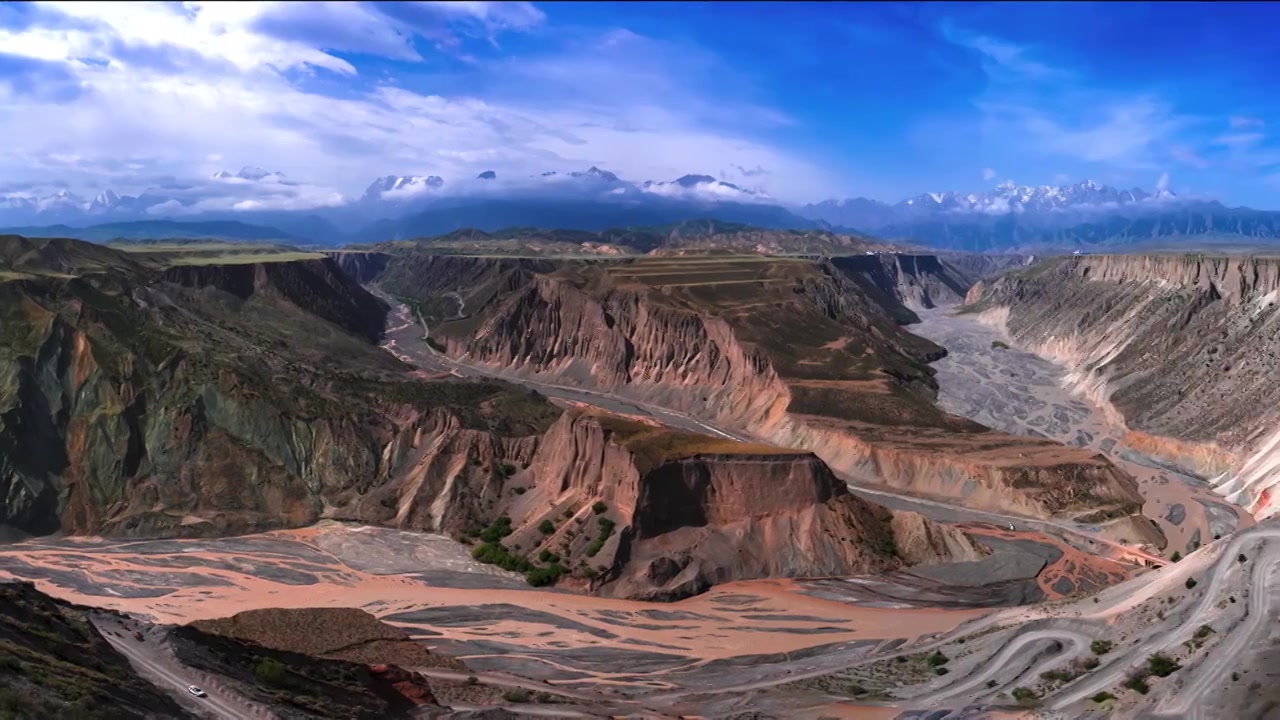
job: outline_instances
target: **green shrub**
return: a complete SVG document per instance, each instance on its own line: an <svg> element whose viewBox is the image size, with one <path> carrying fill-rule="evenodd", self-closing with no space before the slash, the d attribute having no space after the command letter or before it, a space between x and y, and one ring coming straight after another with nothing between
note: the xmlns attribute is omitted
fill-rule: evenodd
<svg viewBox="0 0 1280 720"><path fill-rule="evenodd" d="M1039 703L1039 696L1033 689L1021 686L1014 689L1011 693L1012 697L1021 705L1025 707L1033 707Z"/></svg>
<svg viewBox="0 0 1280 720"><path fill-rule="evenodd" d="M546 563L551 562L559 562L561 558L560 555L548 549L543 548L539 553L538 557L540 562Z"/></svg>
<svg viewBox="0 0 1280 720"><path fill-rule="evenodd" d="M286 669L283 663L273 658L260 658L254 665L253 670L256 677L262 682L274 685L280 685L284 683L285 679Z"/></svg>
<svg viewBox="0 0 1280 720"><path fill-rule="evenodd" d="M555 563L547 567L530 569L526 574L526 580L531 586L540 587L553 584L568 570L558 563Z"/></svg>
<svg viewBox="0 0 1280 720"><path fill-rule="evenodd" d="M1179 562L1182 558L1182 554L1178 551L1174 551L1170 558L1171 562Z"/></svg>
<svg viewBox="0 0 1280 720"><path fill-rule="evenodd" d="M1111 641L1105 640L1094 640L1090 646L1093 653L1100 656L1109 652L1115 646Z"/></svg>
<svg viewBox="0 0 1280 720"><path fill-rule="evenodd" d="M515 474L516 470L515 466L509 463L502 463L499 467L499 472L505 477L509 477Z"/></svg>
<svg viewBox="0 0 1280 720"><path fill-rule="evenodd" d="M538 527L539 531L544 534L549 535L555 532L556 528L554 523L548 519L543 519Z"/></svg>
<svg viewBox="0 0 1280 720"><path fill-rule="evenodd" d="M949 662L949 658L939 651L935 651L933 654L929 655L926 659L927 664L931 667L939 667Z"/></svg>
<svg viewBox="0 0 1280 720"><path fill-rule="evenodd" d="M1195 639L1204 639L1215 632L1212 627L1205 625L1201 625L1194 634Z"/></svg>
<svg viewBox="0 0 1280 720"><path fill-rule="evenodd" d="M592 508L593 514L600 515L604 513L608 510L608 505L602 501L597 501L593 504Z"/></svg>
<svg viewBox="0 0 1280 720"><path fill-rule="evenodd" d="M1135 691L1140 694L1145 695L1149 692L1150 688L1146 681L1145 677L1139 674L1135 674L1128 677L1122 686Z"/></svg>
<svg viewBox="0 0 1280 720"><path fill-rule="evenodd" d="M1147 661L1148 668L1152 674L1161 677L1166 677L1170 675L1181 667L1177 661L1170 657L1161 653L1157 653L1150 656Z"/></svg>
<svg viewBox="0 0 1280 720"><path fill-rule="evenodd" d="M1103 691L1091 696L1090 700L1096 703L1101 704L1115 699L1115 696L1108 692Z"/></svg>
<svg viewBox="0 0 1280 720"><path fill-rule="evenodd" d="M1187 578L1184 586L1188 589L1192 589L1198 585L1197 581L1193 578Z"/></svg>
<svg viewBox="0 0 1280 720"><path fill-rule="evenodd" d="M513 689L504 692L502 697L505 701L513 703L525 703L529 702L531 698L531 694L529 691L521 689Z"/></svg>
<svg viewBox="0 0 1280 720"><path fill-rule="evenodd" d="M494 543L512 534L513 530L511 526L511 518L505 515L503 515L493 521L479 536L482 541L488 543Z"/></svg>
<svg viewBox="0 0 1280 720"><path fill-rule="evenodd" d="M585 554L589 557L594 557L603 547L605 543L613 533L617 523L607 517L601 516L597 518L599 528L597 536L588 546Z"/></svg>
<svg viewBox="0 0 1280 720"><path fill-rule="evenodd" d="M501 543L487 542L475 547L472 552L472 557L479 562L496 565L506 570L516 572L526 572L532 569L531 563L522 556L511 554Z"/></svg>

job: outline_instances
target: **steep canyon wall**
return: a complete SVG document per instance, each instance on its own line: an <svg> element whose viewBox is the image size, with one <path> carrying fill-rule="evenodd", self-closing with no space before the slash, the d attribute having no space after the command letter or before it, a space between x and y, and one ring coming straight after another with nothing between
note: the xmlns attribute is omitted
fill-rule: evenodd
<svg viewBox="0 0 1280 720"><path fill-rule="evenodd" d="M551 383L591 388L683 412L753 435L770 444L812 451L835 469L863 481L961 501L972 507L1044 517L1059 514L1103 519L1136 513L1142 504L1134 482L1103 458L1046 441L1004 435L938 411L932 402L937 390L928 363L946 351L902 329L915 315L903 303L902 267L942 267L928 261L883 260L874 256L828 261L702 259L556 263L550 268L515 267L513 260L489 260L491 272L468 281L483 292L470 291L458 279L464 268L471 273L483 259L423 256L409 261L417 270L412 277L382 275L378 284L399 296L426 299L452 293L486 294L500 285L487 304L465 302L466 310L432 326L432 336L450 356L498 371ZM959 300L965 287L952 278L927 279L930 298L944 288Z"/></svg>
<svg viewBox="0 0 1280 720"><path fill-rule="evenodd" d="M1130 444L1213 478L1223 495L1261 515L1275 512L1274 486L1280 479L1280 434L1276 424L1280 390L1275 380L1280 369L1280 304L1280 259L1169 255L1165 256L1083 256L1054 260L973 288L968 296L969 310L1002 327L1018 345L1061 362L1069 368L1068 383L1108 409L1131 430Z"/></svg>

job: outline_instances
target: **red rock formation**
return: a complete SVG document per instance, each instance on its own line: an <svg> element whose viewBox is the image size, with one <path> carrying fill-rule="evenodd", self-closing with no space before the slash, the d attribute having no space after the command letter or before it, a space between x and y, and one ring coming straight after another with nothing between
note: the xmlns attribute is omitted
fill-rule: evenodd
<svg viewBox="0 0 1280 720"><path fill-rule="evenodd" d="M702 591L716 583L752 578L844 575L896 567L904 562L978 558L983 552L960 533L919 518L914 521L918 537L908 538L911 555L898 556L891 512L853 496L822 461L812 454L746 445L640 426L614 418L570 411L549 431L528 469L514 476L513 484L530 483L526 492L508 498L501 510L513 520L514 531L503 543L533 557L543 549L557 553L569 568L591 567L595 586L606 594L653 599L673 599ZM592 544L601 538L599 518L606 518L617 527L592 554ZM551 533L539 528L550 522Z"/></svg>
<svg viewBox="0 0 1280 720"><path fill-rule="evenodd" d="M683 412L754 435L771 444L813 451L838 471L865 482L882 483L913 492L953 498L986 509L1044 516L1061 512L1124 515L1142 507L1134 482L1103 459L1045 441L1002 435L943 414L931 405L934 387L928 361L942 355L942 348L904 332L898 324L914 317L887 288L892 279L887 273L881 282L852 260L839 264L781 261L768 263L710 259L517 265L511 260L492 260L490 275L482 273L482 259L415 258L410 262L422 272L396 292L427 296L453 284L460 265L482 285L494 287L500 277L510 291L495 293L488 304L467 303L468 317L433 325L432 335L451 356L504 373L556 384L588 387ZM883 260L859 260L880 272Z"/></svg>

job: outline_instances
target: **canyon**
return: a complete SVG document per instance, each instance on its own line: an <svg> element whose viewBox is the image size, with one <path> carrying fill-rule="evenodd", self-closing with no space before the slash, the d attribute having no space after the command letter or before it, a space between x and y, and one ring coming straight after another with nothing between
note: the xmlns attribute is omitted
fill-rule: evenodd
<svg viewBox="0 0 1280 720"><path fill-rule="evenodd" d="M1262 517L1275 512L1272 488L1277 481L1275 451L1280 438L1275 432L1276 352L1272 327L1276 319L1280 277L1280 261L1267 257L1164 256L1144 257L1089 256L1058 259L1029 272L1014 273L970 290L971 312L1002 330L1016 344L1070 367L1069 385L1106 408L1130 431L1127 443L1208 479L1224 497Z"/></svg>
<svg viewBox="0 0 1280 720"><path fill-rule="evenodd" d="M720 228L715 245L670 242L647 255L512 253L505 239L474 255L407 241L317 254L282 248L109 248L66 240L0 238L0 482L2 486L0 574L32 583L9 603L58 603L58 613L89 624L145 682L206 687L217 717L409 716L464 717L491 712L558 716L824 717L999 712L1030 696L1079 715L1090 701L1075 688L1109 683L1114 669L1036 684L1146 593L1171 609L1126 617L1123 634L1165 627L1122 655L1131 659L1210 616L1225 618L1191 682L1202 688L1222 679L1222 648L1253 646L1248 618L1205 610L1233 592L1263 604L1269 576L1234 572L1231 553L1269 548L1266 486L1266 402L1243 406L1237 423L1205 393L1261 389L1266 366L1238 324L1270 310L1271 276L1265 261L933 255L890 248L839 255L766 255L761 232ZM1168 335L1180 331L1237 368L1230 386L1182 358ZM1165 596L1199 567L1223 577L1199 593ZM1105 706L1118 718L1152 709L1144 694ZM942 651L964 673L946 678L928 653Z"/></svg>

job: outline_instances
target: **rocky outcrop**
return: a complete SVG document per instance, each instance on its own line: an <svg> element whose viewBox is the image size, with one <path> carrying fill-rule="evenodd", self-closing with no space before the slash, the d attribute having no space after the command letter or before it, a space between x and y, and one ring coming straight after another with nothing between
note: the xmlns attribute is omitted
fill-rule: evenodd
<svg viewBox="0 0 1280 720"><path fill-rule="evenodd" d="M0 691L3 695L6 715L13 718L97 717L105 707L117 718L195 718L165 691L135 671L126 657L115 649L89 621L88 609L71 605L41 593L30 583L6 582L0 585L0 645L5 671L0 674Z"/></svg>
<svg viewBox="0 0 1280 720"><path fill-rule="evenodd" d="M1045 441L1003 435L940 412L932 403L937 388L927 363L945 353L939 346L905 332L901 325L916 318L902 303L900 270L910 261L862 256L827 261L772 261L708 258L526 264L480 258L406 259L422 272L377 281L400 296L430 298L457 289L459 272L486 290L467 295L463 316L431 325L431 337L451 356L504 375L602 391L687 413L780 446L812 451L836 470L858 480L954 499L986 509L1044 516L1061 513L1118 516L1139 511L1142 501L1132 480L1102 458ZM948 286L958 299L960 286Z"/></svg>
<svg viewBox="0 0 1280 720"><path fill-rule="evenodd" d="M855 279L864 280L881 292L913 310L958 304L969 287L962 274L949 267L936 256L895 253L868 254L832 258L833 265Z"/></svg>
<svg viewBox="0 0 1280 720"><path fill-rule="evenodd" d="M499 510L514 523L503 545L534 558L546 552L605 594L666 601L702 592L716 583L766 577L814 577L870 572L912 564L976 558L985 552L961 533L916 516L898 519L886 509L859 499L813 454L746 445L641 426L614 418L571 412L562 417L547 435L528 468L512 477L512 486L526 488L505 500Z"/></svg>
<svg viewBox="0 0 1280 720"><path fill-rule="evenodd" d="M180 265L164 270L159 281L192 288L217 290L245 301L256 293L267 293L278 299L372 342L380 338L388 309L386 305L366 291L331 258L317 260L219 265Z"/></svg>
<svg viewBox="0 0 1280 720"><path fill-rule="evenodd" d="M387 253L372 251L338 251L327 254L346 275L358 283L364 284L372 281L385 271L391 256Z"/></svg>
<svg viewBox="0 0 1280 720"><path fill-rule="evenodd" d="M325 261L262 265L248 264L176 269L159 278L122 271L100 277L46 278L0 282L0 455L0 525L31 534L62 532L131 535L216 535L306 525L326 516L439 531L470 526L487 517L483 499L500 485L502 464L528 460L534 440L560 412L525 392L498 383L421 382L405 377L401 366L367 340L381 332L383 305ZM456 500L437 512L429 508L440 492Z"/></svg>
<svg viewBox="0 0 1280 720"><path fill-rule="evenodd" d="M620 419L562 412L528 393L499 383L416 380L370 340L379 331L383 306L326 260L293 263L209 265L172 268L158 274L123 272L96 277L36 278L0 283L0 333L11 340L0 351L0 479L7 501L0 509L0 523L32 535L59 532L135 536L211 536L304 526L325 518L475 537L479 554L530 572L531 581L554 581L567 573L610 594L661 599L686 596L728 579L861 573L900 565L887 511L855 498L814 455L659 430ZM668 333L680 356L667 358L648 347L643 368L660 379L651 386L676 396L666 380L720 373L727 382L756 382L749 351L692 362L700 342L732 347L730 326L671 308L652 308L652 316L615 337L625 344L637 332ZM542 294L523 303L548 322L564 322L567 315L542 308L576 302L600 324L612 307L616 326L632 322L642 298L619 290L603 310L567 280L545 278L516 261L488 279L472 258L442 262L451 277ZM591 350L580 342L590 320L532 366ZM637 371L634 364L594 369L596 381L617 383ZM963 552L942 542L939 553Z"/></svg>
<svg viewBox="0 0 1280 720"><path fill-rule="evenodd" d="M1211 477L1228 498L1264 515L1274 512L1277 502L1272 489L1280 479L1280 436L1275 430L1280 394L1274 379L1280 368L1280 347L1275 329L1280 313L1280 260L1197 256L1081 256L1052 261L998 279L970 292L971 311L999 326L1020 346L1061 362L1070 369L1068 380L1077 390L1102 405L1135 433L1131 437L1140 447Z"/></svg>

